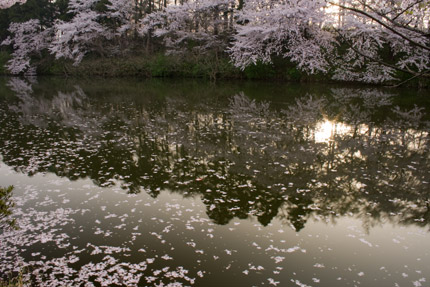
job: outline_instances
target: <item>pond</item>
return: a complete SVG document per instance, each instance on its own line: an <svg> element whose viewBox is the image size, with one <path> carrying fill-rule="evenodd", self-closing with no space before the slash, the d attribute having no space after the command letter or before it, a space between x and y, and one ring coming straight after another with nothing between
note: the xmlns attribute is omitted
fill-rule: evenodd
<svg viewBox="0 0 430 287"><path fill-rule="evenodd" d="M17 219L18 230L4 229L0 234L0 274L4 277L20 271L36 286L430 286L430 115L430 99L426 93L412 90L364 88L339 86L250 82L223 82L215 84L186 80L70 80L50 78L30 79L2 78L0 84L0 186L13 185L13 217Z"/></svg>

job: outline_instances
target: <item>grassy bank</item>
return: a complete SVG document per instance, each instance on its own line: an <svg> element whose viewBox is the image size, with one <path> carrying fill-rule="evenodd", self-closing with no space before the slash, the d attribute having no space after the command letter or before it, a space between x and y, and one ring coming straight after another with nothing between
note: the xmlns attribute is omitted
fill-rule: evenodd
<svg viewBox="0 0 430 287"><path fill-rule="evenodd" d="M331 81L329 75L308 75L298 70L295 65L283 59L275 60L273 64L265 64L259 63L250 66L243 70L236 67L231 63L227 55L208 55L202 56L190 55L186 56L168 55L161 52L149 55L136 55L124 57L109 57L89 56L84 59L78 66L74 66L72 62L63 60L47 60L41 61L38 70L39 74L44 75L59 75L75 77L88 77L92 76L105 77L141 77L145 78L156 77L193 78L220 79L242 79L265 80L282 80L296 82L312 82Z"/></svg>
<svg viewBox="0 0 430 287"><path fill-rule="evenodd" d="M136 55L125 57L104 57L90 56L84 59L78 66L74 66L70 61L50 61L40 66L40 74L58 75L62 75L78 77L99 76L104 77L124 77L135 76L148 78L153 77L204 78L243 78L243 73L232 65L226 57L216 60L209 57L178 57L161 53L149 55Z"/></svg>

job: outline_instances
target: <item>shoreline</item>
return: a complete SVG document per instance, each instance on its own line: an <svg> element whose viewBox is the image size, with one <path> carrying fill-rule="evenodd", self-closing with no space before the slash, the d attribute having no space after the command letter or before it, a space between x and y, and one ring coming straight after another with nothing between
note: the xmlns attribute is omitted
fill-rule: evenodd
<svg viewBox="0 0 430 287"><path fill-rule="evenodd" d="M160 78L185 79L203 79L211 81L232 80L291 83L314 84L328 84L364 87L395 88L403 79L389 83L367 83L356 81L341 81L332 79L330 74L319 74L309 75L297 69L295 65L285 60L278 60L271 64L264 64L258 63L241 70L233 65L227 57L221 57L217 63L204 63L202 59L193 59L189 58L181 59L159 53L150 55L139 55L120 57L107 57L87 56L79 65L74 66L71 61L63 60L56 60L49 57L43 58L37 61L37 77L51 76L78 79L92 77L109 79L114 78L139 78L143 79ZM417 79L406 83L400 86L426 89L430 89L430 80ZM4 66L9 58L3 50L0 54L0 76L6 77L23 76L8 73Z"/></svg>

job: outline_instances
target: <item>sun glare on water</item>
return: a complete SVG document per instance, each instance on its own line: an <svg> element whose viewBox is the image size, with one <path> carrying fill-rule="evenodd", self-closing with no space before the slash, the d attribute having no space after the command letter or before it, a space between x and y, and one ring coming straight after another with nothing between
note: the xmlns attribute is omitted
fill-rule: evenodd
<svg viewBox="0 0 430 287"><path fill-rule="evenodd" d="M334 140L335 135L344 135L350 132L351 131L351 127L344 124L328 120L324 120L324 121L318 123L316 127L315 134L315 142L318 143L323 143L328 142Z"/></svg>

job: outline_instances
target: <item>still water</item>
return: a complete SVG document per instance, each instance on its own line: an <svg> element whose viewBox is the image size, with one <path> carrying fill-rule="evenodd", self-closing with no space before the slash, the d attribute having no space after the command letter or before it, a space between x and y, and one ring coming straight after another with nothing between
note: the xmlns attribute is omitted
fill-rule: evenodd
<svg viewBox="0 0 430 287"><path fill-rule="evenodd" d="M34 286L430 286L430 141L430 97L416 91L332 86L237 82L212 84L190 81L163 81L109 80L77 81L46 78L36 79L0 78L0 186L14 185L14 213L19 230L6 229L0 233L0 274L4 276L21 270Z"/></svg>

